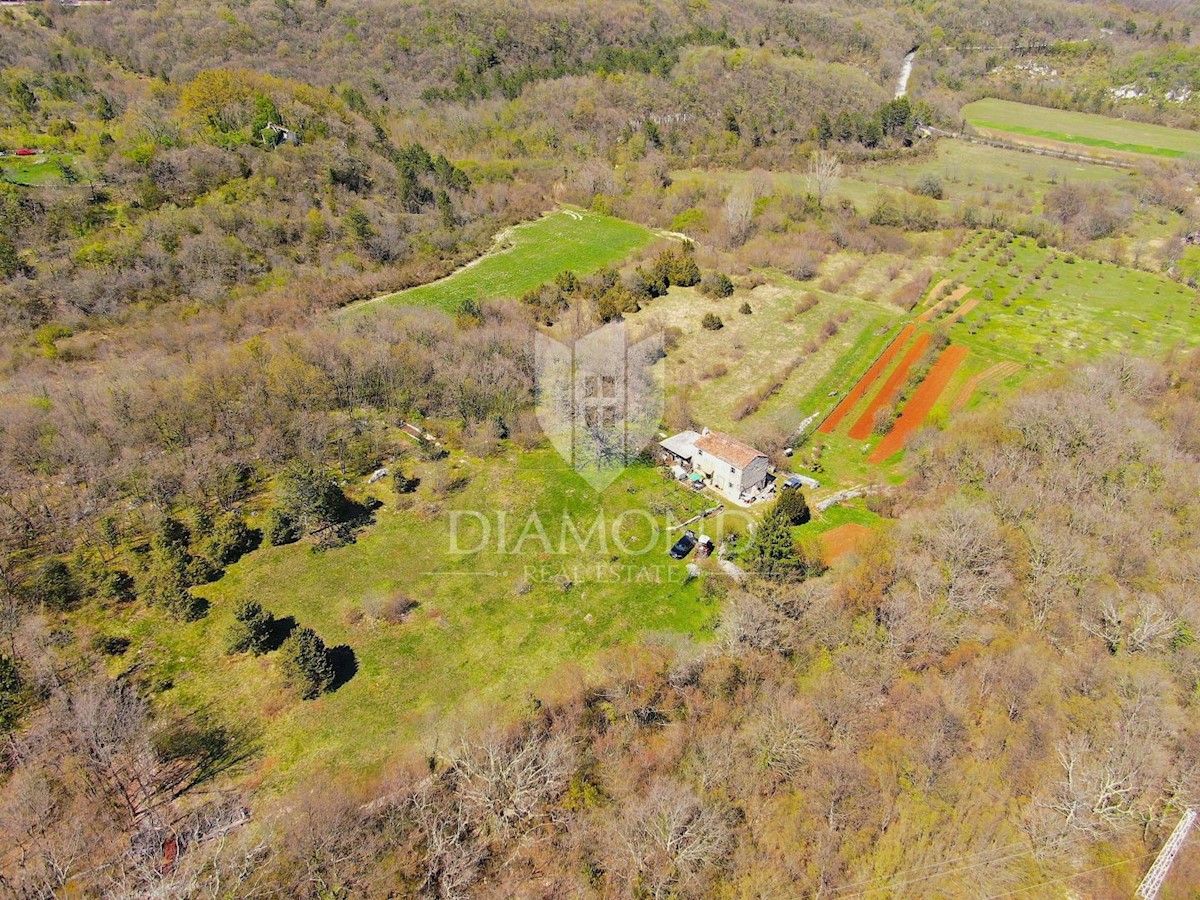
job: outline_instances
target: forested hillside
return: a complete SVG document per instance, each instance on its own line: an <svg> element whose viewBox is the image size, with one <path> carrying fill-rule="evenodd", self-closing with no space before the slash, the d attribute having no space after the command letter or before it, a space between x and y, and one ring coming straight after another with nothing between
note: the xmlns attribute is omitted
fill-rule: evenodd
<svg viewBox="0 0 1200 900"><path fill-rule="evenodd" d="M1200 122L1200 10L1174 0L1012 0L654 3L117 0L101 5L0 8L0 835L0 896L1002 896L1066 885L1080 897L1128 897L1183 808L1200 804L1200 567L1200 238L1192 133ZM639 512L665 524L706 515L710 501L643 461L601 496L555 460L536 418L536 333L561 341L616 321L663 337L664 431L718 426L756 444L779 470L819 474L824 494L867 492L842 510L759 510L727 533L730 564L675 565L678 582L604 584L504 570L509 553L451 559L446 518L470 502L517 514ZM872 458L949 346L967 362L899 451ZM1058 110L1086 113L1108 155L1056 143ZM824 559L818 531L842 523L867 535L844 556ZM845 434L816 428L849 393ZM1160 125L1168 147L1124 138L1143 123ZM896 94L903 59L917 47L905 97ZM605 548L588 561L623 566L622 551ZM1050 124L1035 130L1020 110L1037 108Z"/></svg>

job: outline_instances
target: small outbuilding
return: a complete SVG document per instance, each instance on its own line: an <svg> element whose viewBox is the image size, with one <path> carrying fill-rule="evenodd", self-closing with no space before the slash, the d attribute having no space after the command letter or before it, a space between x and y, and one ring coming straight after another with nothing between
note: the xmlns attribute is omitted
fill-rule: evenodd
<svg viewBox="0 0 1200 900"><path fill-rule="evenodd" d="M679 466L687 472L692 472L692 461L696 451L695 443L702 436L694 431L683 431L660 442L660 459L663 464L670 466Z"/></svg>

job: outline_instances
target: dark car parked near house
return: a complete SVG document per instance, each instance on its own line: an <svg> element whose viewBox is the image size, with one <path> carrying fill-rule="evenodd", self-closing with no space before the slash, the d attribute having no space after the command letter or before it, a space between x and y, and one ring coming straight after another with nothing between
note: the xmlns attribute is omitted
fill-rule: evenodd
<svg viewBox="0 0 1200 900"><path fill-rule="evenodd" d="M668 553L673 559L680 560L687 556L695 546L697 542L697 537L694 531L688 529L674 545Z"/></svg>

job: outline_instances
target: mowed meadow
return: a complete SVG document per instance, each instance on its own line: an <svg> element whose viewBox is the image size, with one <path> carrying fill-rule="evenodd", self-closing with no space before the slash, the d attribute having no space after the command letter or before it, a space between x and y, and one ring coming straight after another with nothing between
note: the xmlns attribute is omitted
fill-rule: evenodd
<svg viewBox="0 0 1200 900"><path fill-rule="evenodd" d="M440 280L361 303L351 308L355 312L361 312L375 304L389 304L401 306L432 306L453 313L464 300L480 301L503 298L515 298L552 280L556 274L567 269L582 277L603 267L619 263L632 253L648 245L656 235L651 230L626 220L572 208L562 208L551 212L538 219L514 226L497 236L492 249L480 258Z"/></svg>
<svg viewBox="0 0 1200 900"><path fill-rule="evenodd" d="M1033 143L1071 145L1081 149L1153 156L1175 159L1200 159L1200 132L1074 111L1048 108L1005 100L988 98L965 105L961 114L964 120L981 132Z"/></svg>

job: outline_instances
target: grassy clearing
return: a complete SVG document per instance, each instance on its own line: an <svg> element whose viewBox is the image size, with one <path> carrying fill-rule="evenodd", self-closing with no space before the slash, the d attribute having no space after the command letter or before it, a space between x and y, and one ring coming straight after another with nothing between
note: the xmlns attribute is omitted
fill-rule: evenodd
<svg viewBox="0 0 1200 900"><path fill-rule="evenodd" d="M1200 158L1200 134L1192 131L1129 121L1098 115L1053 109L994 99L985 99L966 105L961 115L976 128L1022 137L1030 137L1068 144L1127 153L1173 158Z"/></svg>
<svg viewBox="0 0 1200 900"><path fill-rule="evenodd" d="M151 664L172 686L157 696L162 706L183 711L209 707L258 731L262 750L261 776L269 790L323 770L370 771L406 752L421 754L455 739L458 729L505 714L516 715L557 677L582 678L606 649L647 639L685 645L707 639L717 608L701 601L697 581L685 582L685 563L670 560L666 553L675 535L664 534L644 556L636 553L653 539L647 515L660 525L684 520L712 501L665 480L653 467L635 467L599 496L551 451L537 450L486 460L458 456L438 463L405 464L425 481L410 505L403 505L383 483L369 489L385 502L375 520L352 545L315 555L305 544L260 548L229 568L222 579L197 591L212 602L208 617L180 626L136 605L122 613L94 610L93 628L134 638L128 659ZM220 648L236 598L257 597L272 612L316 629L330 647L347 643L357 658L357 673L337 691L307 703L288 697L272 657L225 656ZM597 513L607 521L607 548L594 539L583 549L569 536L567 553L548 552L535 531L521 544L522 530L534 512L558 552L564 515L571 515L584 535ZM479 510L491 521L490 540L474 553L453 553L450 510ZM421 604L399 625L372 617L371 609L399 592ZM458 547L474 550L483 533L474 516L462 518ZM444 498L426 486L461 474L467 484ZM500 512L506 514L505 552L497 548ZM722 522L709 519L705 528L718 535ZM614 528L626 550L614 543Z"/></svg>
<svg viewBox="0 0 1200 900"><path fill-rule="evenodd" d="M860 498L822 511L813 510L813 518L807 523L793 530L799 536L815 536L846 524L857 524L869 527L874 527L888 520L871 511L864 504Z"/></svg>
<svg viewBox="0 0 1200 900"><path fill-rule="evenodd" d="M45 155L34 157L20 157L10 156L0 159L0 180L26 186L44 186L64 183L62 164L70 162L70 157L63 155Z"/></svg>
<svg viewBox="0 0 1200 900"><path fill-rule="evenodd" d="M452 312L465 299L514 298L551 280L559 271L570 270L580 275L589 274L607 265L617 264L633 252L649 244L655 234L647 228L621 219L573 209L560 209L534 221L515 226L497 237L497 249L443 279L359 304L354 309L362 311L367 305L382 303L410 306L433 306Z"/></svg>
<svg viewBox="0 0 1200 900"><path fill-rule="evenodd" d="M834 196L852 201L860 211L869 211L883 191L909 191L924 175L936 175L943 181L943 200L934 201L942 215L952 215L957 207L968 205L1011 214L1024 214L1038 209L1043 196L1050 188L1066 179L1084 183L1115 183L1131 177L1130 173L1112 167L1071 161L947 139L938 141L932 153L917 159L862 166L849 172L840 180ZM682 170L673 175L684 184L699 179L717 179L732 185L749 177L747 173ZM801 171L771 173L776 188L801 193L808 191L808 176Z"/></svg>

